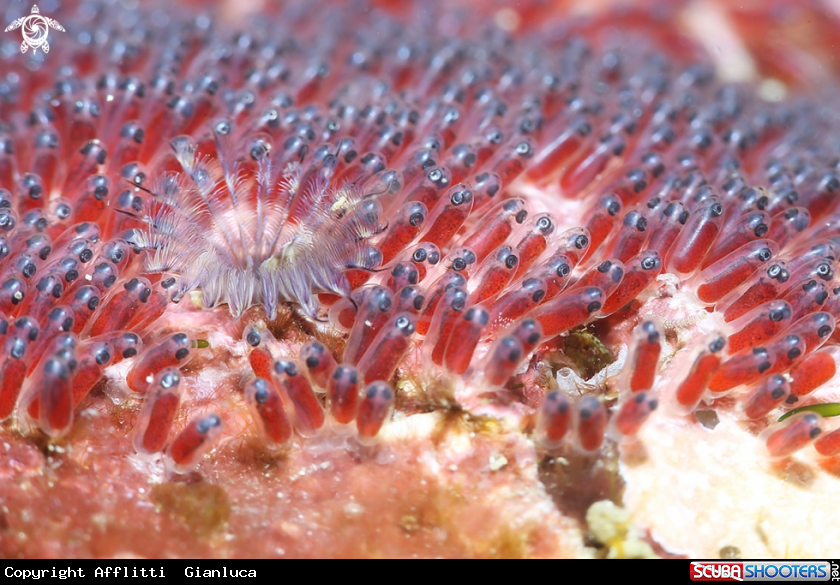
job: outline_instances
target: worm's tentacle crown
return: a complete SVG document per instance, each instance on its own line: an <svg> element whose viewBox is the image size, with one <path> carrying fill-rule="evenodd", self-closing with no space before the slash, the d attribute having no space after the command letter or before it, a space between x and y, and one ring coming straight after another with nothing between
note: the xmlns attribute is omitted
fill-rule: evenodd
<svg viewBox="0 0 840 585"><path fill-rule="evenodd" d="M359 188L348 184L335 189L329 181L332 168L326 165L303 167L293 160L279 174L271 161L269 143L261 141L250 149L250 165L235 156L242 150L225 145L232 126L227 122L217 123L213 148L208 154L199 154L197 145L186 138L174 141L172 146L181 170L164 172L147 192L146 229L141 230L137 243L148 251L145 266L149 272L171 272L181 275L182 291L200 287L205 308L226 304L235 318L252 306L261 305L273 320L280 302L297 302L308 317L318 318L317 292L349 296L351 290L344 273L348 268L375 269L377 261L366 240L382 231L381 209L374 196L365 196Z"/></svg>

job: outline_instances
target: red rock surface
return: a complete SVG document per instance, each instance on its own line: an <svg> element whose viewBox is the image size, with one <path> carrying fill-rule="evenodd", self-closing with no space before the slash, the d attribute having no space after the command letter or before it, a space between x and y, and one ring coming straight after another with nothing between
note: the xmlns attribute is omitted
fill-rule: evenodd
<svg viewBox="0 0 840 585"><path fill-rule="evenodd" d="M551 380L551 368L569 364L563 340L549 340L516 381L491 392L476 377L458 380L431 368L419 350L409 352L396 379L397 410L375 447L360 447L349 430L329 428L315 438L297 439L285 452L270 452L258 439L241 390L251 374L242 333L246 323L265 317L257 308L236 323L222 306L211 312L198 310L188 299L168 309L153 335L182 330L211 343L184 368L186 393L176 426L181 429L194 415L211 408L220 412L226 424L222 440L193 473L172 477L159 459L137 456L129 439L141 401L123 383L130 360L108 370L106 378L80 405L70 434L56 443L9 420L0 427L0 558L94 557L577 557L607 554L604 547L587 536L584 518L590 504L606 498L626 506L643 535L662 554L713 555L729 544L749 555L782 556L792 550L777 543L762 550L748 533L767 510L752 510L736 522L744 503L737 482L714 476L714 454L748 458L750 490L777 489L787 499L794 484L804 492L799 515L813 515L820 498L836 489L836 465L806 459L770 469L757 453L755 434L769 422L745 423L734 414L732 401L716 403L726 432L711 433L692 418L659 411L641 435L641 446L609 442L597 455L581 455L572 449L548 455L533 443L534 412ZM698 44L737 43L743 60L725 69L732 78L772 91L781 86L791 92L834 77L828 46L838 33L837 14L826 4L729 7L703 2L667 10L660 40L680 57L704 55ZM682 283L660 278L640 302L589 327L608 350L618 356L639 317L654 314L665 320L670 338L660 391L664 393L673 376L671 360L713 325ZM611 7L561 3L522 9L491 3L474 6L480 18L506 29L527 28L544 15L598 13L594 25L580 29L594 36L603 24L620 27L649 18L648 6L627 14ZM565 228L580 225L581 204L558 197L557 189L519 181L510 192L526 196L532 214L550 209ZM291 356L311 334L328 341L333 334L283 312L270 327ZM672 482L688 477L720 485L686 503ZM613 368L578 389L603 396L612 405L616 392ZM215 8L242 24L248 12L259 13L260 4L225 2ZM704 457L709 466L697 476L686 476L691 457ZM784 540L783 519L774 514L764 531ZM706 525L696 539L679 537L694 520ZM798 554L815 554L819 544L802 539ZM698 36L705 21L728 25ZM58 36L46 60L56 57L65 39ZM834 388L825 388L820 400L834 400ZM19 55L3 53L0 64ZM477 349L476 364L487 346Z"/></svg>

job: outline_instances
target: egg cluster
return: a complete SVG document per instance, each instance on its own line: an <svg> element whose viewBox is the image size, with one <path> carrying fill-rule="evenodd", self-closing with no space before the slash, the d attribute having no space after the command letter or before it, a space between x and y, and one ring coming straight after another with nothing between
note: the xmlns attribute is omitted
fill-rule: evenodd
<svg viewBox="0 0 840 585"><path fill-rule="evenodd" d="M534 435L548 450L569 442L586 451L598 451L606 436L631 437L662 399L682 414L737 390L746 418L758 419L804 398L835 375L838 352L831 342L840 301L835 272L839 241L840 145L833 96L766 102L747 86L720 83L701 52L680 42L651 15L635 14L620 31L603 19L550 19L518 29L511 13L477 24L469 10L410 4L361 12L356 4L318 11L307 3L293 4L231 33L204 15L82 1L74 12L59 15L69 34L54 41L60 52L18 54L10 37L0 47L0 196L0 418L59 439L72 430L74 411L117 361L133 359L124 384L146 397L133 434L138 453L166 453L175 470L189 469L220 435L224 417L209 411L175 434L183 366L206 343L183 332L161 334L155 324L173 304L195 302L237 318L260 310L269 322L287 305L313 324L347 336L343 353L334 355L318 340L305 344L298 355L285 354L267 328L248 324L243 332L253 374L242 390L267 446L317 434L327 425L350 425L362 443L373 441L395 403L394 383L408 354L420 354L428 367L486 389L503 388L529 364L541 360L540 345L587 323L612 316L637 322L614 407L592 394L573 400L560 390L546 394ZM680 383L669 393L656 387L666 330L642 308L665 278L692 294L722 325L694 346ZM784 457L813 442L825 457L840 452L840 437L817 412L804 412L769 430L765 443L770 457Z"/></svg>

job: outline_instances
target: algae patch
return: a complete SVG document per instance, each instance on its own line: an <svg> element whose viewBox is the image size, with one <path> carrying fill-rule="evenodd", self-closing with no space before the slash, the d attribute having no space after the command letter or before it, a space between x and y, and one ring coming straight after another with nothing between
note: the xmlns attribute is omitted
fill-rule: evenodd
<svg viewBox="0 0 840 585"><path fill-rule="evenodd" d="M615 357L611 353L597 337L583 327L570 332L565 341L565 348L564 353L573 364L583 379L587 380L615 361Z"/></svg>
<svg viewBox="0 0 840 585"><path fill-rule="evenodd" d="M173 518L177 518L192 530L196 535L209 535L221 529L229 519L231 509L229 501L225 492L221 487L203 482L189 484L179 483L165 483L154 486L151 493L151 499L159 508L162 512L167 513Z"/></svg>

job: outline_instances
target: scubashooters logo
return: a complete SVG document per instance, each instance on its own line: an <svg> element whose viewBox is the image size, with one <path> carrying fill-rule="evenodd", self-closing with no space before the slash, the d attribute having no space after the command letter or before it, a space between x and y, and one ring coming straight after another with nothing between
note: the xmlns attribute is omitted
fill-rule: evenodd
<svg viewBox="0 0 840 585"><path fill-rule="evenodd" d="M797 561L692 561L691 565L690 580L695 581L822 581L835 580L830 562L822 561L801 562Z"/></svg>
<svg viewBox="0 0 840 585"><path fill-rule="evenodd" d="M37 5L33 5L30 15L18 19L12 22L5 30L7 32L22 28L23 41L21 45L21 52L26 53L28 48L32 48L34 54L40 48L45 54L49 52L50 47L47 41L49 27L65 33L65 30L56 20L40 15Z"/></svg>

